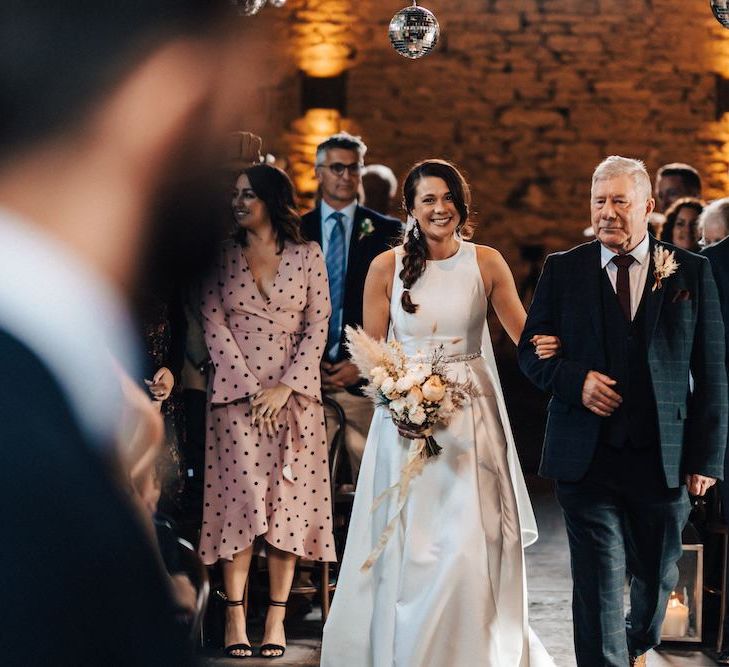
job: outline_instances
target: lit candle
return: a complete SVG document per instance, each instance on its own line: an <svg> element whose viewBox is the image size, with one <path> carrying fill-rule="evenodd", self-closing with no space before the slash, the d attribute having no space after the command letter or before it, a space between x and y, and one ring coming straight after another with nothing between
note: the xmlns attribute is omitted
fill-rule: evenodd
<svg viewBox="0 0 729 667"><path fill-rule="evenodd" d="M669 637L683 637L687 635L689 626L689 608L681 602L675 592L672 592L668 603L666 615L662 627L662 635Z"/></svg>

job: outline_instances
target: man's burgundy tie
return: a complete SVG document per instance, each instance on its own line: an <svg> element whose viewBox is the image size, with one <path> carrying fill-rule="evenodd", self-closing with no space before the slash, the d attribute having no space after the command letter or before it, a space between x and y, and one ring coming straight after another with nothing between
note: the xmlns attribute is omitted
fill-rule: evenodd
<svg viewBox="0 0 729 667"><path fill-rule="evenodd" d="M612 262L617 266L617 271L616 292L619 304L625 317L628 322L632 322L631 305L631 296L629 272L629 267L636 259L631 255L619 255L612 258Z"/></svg>

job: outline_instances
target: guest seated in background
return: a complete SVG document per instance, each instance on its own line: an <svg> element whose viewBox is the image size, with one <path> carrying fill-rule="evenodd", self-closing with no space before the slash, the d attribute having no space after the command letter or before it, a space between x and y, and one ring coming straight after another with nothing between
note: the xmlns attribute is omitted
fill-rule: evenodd
<svg viewBox="0 0 729 667"><path fill-rule="evenodd" d="M322 369L322 389L342 407L347 417L345 444L349 457L354 483L358 473L373 412L372 402L359 392L360 381L358 369L351 361L344 344L344 329L347 325L362 326L364 283L371 262L377 255L399 243L402 226L397 219L384 216L357 203L357 195L367 147L360 138L343 132L329 137L316 148L315 173L320 186L321 200L314 209L302 216L304 236L322 246L326 261L332 310ZM329 442L334 438L336 424L335 414L327 409L327 429Z"/></svg>
<svg viewBox="0 0 729 667"><path fill-rule="evenodd" d="M701 236L700 244L705 248L712 246L721 241L729 235L729 197L714 200L704 208L698 220L700 238Z"/></svg>
<svg viewBox="0 0 729 667"><path fill-rule="evenodd" d="M175 600L181 612L178 616L182 622L189 623L191 616L195 610L197 593L193 584L181 565L177 531L174 521L158 509L163 487L162 474L171 467L163 460L168 456L168 452L162 451L150 475L145 478L143 483L137 490L146 514L151 520L153 525L160 556L169 577L169 583Z"/></svg>
<svg viewBox="0 0 729 667"><path fill-rule="evenodd" d="M675 201L666 212L666 220L661 231L660 240L667 242L692 252L698 252L700 248L699 242L700 236L698 219L703 210L705 205L702 200L691 197L684 197Z"/></svg>
<svg viewBox="0 0 729 667"><path fill-rule="evenodd" d="M226 655L242 658L252 655L243 608L243 596L256 537L263 540L268 560L270 600L261 649L263 657L281 657L286 646L283 622L297 556L320 561L336 561L332 529L328 456L319 370L326 341L330 307L325 263L319 246L302 238L293 185L282 170L264 163L245 169L236 180L232 201L233 216L238 226L235 236L225 244L216 270L203 290L201 308L206 342L213 364L209 394L205 489L200 554L207 565L221 560L227 602L225 631Z"/></svg>
<svg viewBox="0 0 729 667"><path fill-rule="evenodd" d="M660 167L656 174L654 188L654 195L656 203L656 211L664 214L677 199L685 197L701 198L702 190L701 178L698 171L689 164L681 163L670 163Z"/></svg>
<svg viewBox="0 0 729 667"><path fill-rule="evenodd" d="M361 203L368 208L384 215L390 215L395 206L398 188L398 182L393 170L382 164L366 165L362 171L362 186L364 197Z"/></svg>

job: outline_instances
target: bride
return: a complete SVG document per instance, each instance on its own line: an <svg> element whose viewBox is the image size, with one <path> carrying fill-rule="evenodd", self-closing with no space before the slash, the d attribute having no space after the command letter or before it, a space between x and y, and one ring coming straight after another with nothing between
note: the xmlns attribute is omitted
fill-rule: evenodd
<svg viewBox="0 0 729 667"><path fill-rule="evenodd" d="M506 262L496 250L461 240L471 236L468 186L456 167L443 160L427 160L414 166L402 187L409 220L403 245L383 253L373 261L366 282L364 300L364 328L371 337L397 339L409 355L426 353L442 344L448 357L448 370L456 380L471 380L480 393L455 414L448 426L433 433L443 452L427 461L421 474L412 480L404 505L398 503L398 492L386 492L398 482L414 433L398 428L384 408L378 407L372 422L361 469L337 591L324 631L321 666L326 667L536 667L554 664L528 626L523 548L537 540L536 524L517 457L495 365L486 320L489 300L512 341L518 342L526 317ZM397 516L396 528L370 569L362 568L389 522ZM536 355L546 358L559 352L559 340L548 335L533 338ZM384 493L385 500L373 510L373 502Z"/></svg>

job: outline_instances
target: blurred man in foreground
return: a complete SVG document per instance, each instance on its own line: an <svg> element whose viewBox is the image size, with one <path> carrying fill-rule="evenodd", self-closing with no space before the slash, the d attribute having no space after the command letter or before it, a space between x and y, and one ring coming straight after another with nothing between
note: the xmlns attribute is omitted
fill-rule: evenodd
<svg viewBox="0 0 729 667"><path fill-rule="evenodd" d="M134 294L162 273L185 267L194 272L215 248L205 183L207 147L214 145L208 118L213 118L217 10L212 0L100 0L92 5L72 0L61 4L42 0L5 0L0 9L0 254L0 497L3 548L0 557L0 659L4 665L186 665L189 661L183 636L173 622L173 603L158 562L128 498L121 461L125 454L114 447L122 398L110 356L132 369L136 359L128 306Z"/></svg>

